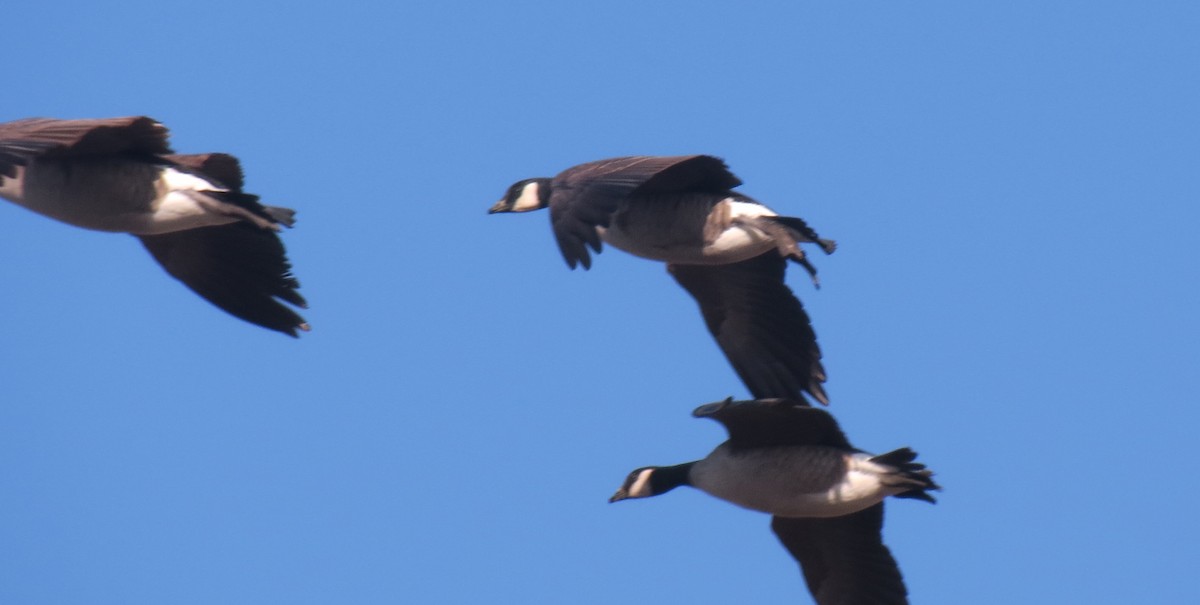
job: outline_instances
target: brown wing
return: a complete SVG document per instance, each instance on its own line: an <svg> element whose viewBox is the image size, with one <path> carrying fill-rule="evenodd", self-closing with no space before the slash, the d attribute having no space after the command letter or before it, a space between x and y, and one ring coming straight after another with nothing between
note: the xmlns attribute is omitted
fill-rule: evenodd
<svg viewBox="0 0 1200 605"><path fill-rule="evenodd" d="M882 541L883 503L843 517L826 518L793 518L773 517L771 527L784 546L799 563L810 592L818 605L903 605L908 603L906 588L896 561Z"/></svg>
<svg viewBox="0 0 1200 605"><path fill-rule="evenodd" d="M300 284L293 276L282 244L276 233L245 222L180 231L158 235L140 236L143 245L168 272L206 300L233 315L249 322L294 336L297 329L308 330L302 317L280 302L285 301L299 307L306 307L306 302L296 291Z"/></svg>
<svg viewBox="0 0 1200 605"><path fill-rule="evenodd" d="M715 419L724 425L729 435L729 444L735 448L756 448L778 446L795 446L806 445L853 449L834 418L824 410L811 407L799 400L781 399L770 399L735 402L731 398L724 401L703 405L693 410L693 416Z"/></svg>
<svg viewBox="0 0 1200 605"><path fill-rule="evenodd" d="M616 158L582 164L563 171L552 180L550 205L552 227L563 255L572 269L578 264L590 269L591 261L588 246L598 253L601 249L601 241L596 226L606 227L621 201L633 194L708 191L724 192L741 184L721 159L703 155L686 156L636 156Z"/></svg>
<svg viewBox="0 0 1200 605"><path fill-rule="evenodd" d="M65 120L47 118L33 118L0 124L0 176L15 177L15 166L23 165L33 158L41 156L62 156L124 153L154 155L171 153L167 142L168 132L164 126L149 117L125 117L104 119Z"/></svg>
<svg viewBox="0 0 1200 605"><path fill-rule="evenodd" d="M826 378L816 337L809 318L800 302L784 282L786 260L773 250L751 259L733 264L712 266L690 265L671 265L667 268L675 278L697 301L707 326L736 372L756 399L774 398L803 399L802 392L825 405L829 401L822 385Z"/></svg>

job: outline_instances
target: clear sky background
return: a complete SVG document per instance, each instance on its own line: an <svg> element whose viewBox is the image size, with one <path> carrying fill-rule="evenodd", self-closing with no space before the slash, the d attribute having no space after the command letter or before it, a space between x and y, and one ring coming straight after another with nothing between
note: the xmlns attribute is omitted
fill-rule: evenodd
<svg viewBox="0 0 1200 605"><path fill-rule="evenodd" d="M941 502L891 501L884 536L899 561L915 604L1180 603L1194 599L1200 539L1195 472L1200 285L1195 249L1200 218L1200 6L1193 2L645 2L437 2L23 2L5 8L1 118L149 115L168 125L179 152L227 151L242 158L249 191L299 211L297 228L283 234L314 329L297 341L228 317L168 277L131 236L85 232L0 202L0 601L7 604L664 603L799 603L809 599L795 564L768 530L768 518L683 488L657 499L606 504L631 468L698 459L725 438L719 424L689 418L695 405L746 393L704 328L695 304L659 265L607 248L590 272L567 270L551 237L548 214L486 216L510 183L612 155L709 153L726 158L749 194L840 242L834 256L814 255L824 283L818 292L794 266L788 280L811 314L825 355L832 410L855 445L877 453L910 444L938 474Z"/></svg>

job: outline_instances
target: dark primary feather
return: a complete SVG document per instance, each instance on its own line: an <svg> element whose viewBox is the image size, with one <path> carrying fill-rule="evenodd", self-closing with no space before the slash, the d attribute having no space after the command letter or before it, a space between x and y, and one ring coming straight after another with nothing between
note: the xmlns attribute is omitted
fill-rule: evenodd
<svg viewBox="0 0 1200 605"><path fill-rule="evenodd" d="M699 407L692 414L697 417L711 418L724 425L729 435L729 444L735 448L756 448L778 446L824 446L845 449L853 449L833 416L823 410L811 407L801 401L785 399L770 399L736 402L729 400Z"/></svg>
<svg viewBox="0 0 1200 605"><path fill-rule="evenodd" d="M306 307L306 302L297 292L299 282L294 278L282 244L276 233L245 222L231 224L194 229L158 235L139 236L145 247L168 272L208 301L235 316L263 327L296 336L296 329L307 329L304 319L276 299L280 299L299 307Z"/></svg>
<svg viewBox="0 0 1200 605"><path fill-rule="evenodd" d="M795 518L773 517L771 527L784 546L799 563L810 591L818 605L903 605L908 603L906 588L896 561L882 541L883 507L881 503L856 513L835 518Z"/></svg>
<svg viewBox="0 0 1200 605"><path fill-rule="evenodd" d="M562 254L572 269L578 264L590 269L591 259L587 247L598 253L601 249L601 241L596 228L608 226L612 216L621 202L634 195L702 191L723 192L742 183L730 172L722 160L711 156L693 155L664 157L652 156L634 156L608 159L582 164L565 170L552 180L549 204L552 226Z"/></svg>
<svg viewBox="0 0 1200 605"><path fill-rule="evenodd" d="M822 384L826 377L817 340L809 318L800 302L784 282L787 261L772 250L750 260L724 265L671 265L667 268L675 278L697 301L707 326L736 372L756 399L780 398L801 399L804 392L821 403L829 403Z"/></svg>
<svg viewBox="0 0 1200 605"><path fill-rule="evenodd" d="M14 166L23 165L33 158L40 156L60 157L86 155L115 154L157 155L170 154L167 128L149 117L124 117L103 119L65 120L48 118L31 118L0 124L0 175L11 177L15 175Z"/></svg>

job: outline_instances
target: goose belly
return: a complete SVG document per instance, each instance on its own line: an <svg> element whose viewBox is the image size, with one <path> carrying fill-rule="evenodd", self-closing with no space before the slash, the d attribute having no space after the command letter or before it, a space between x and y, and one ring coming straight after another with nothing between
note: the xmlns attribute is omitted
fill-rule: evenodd
<svg viewBox="0 0 1200 605"><path fill-rule="evenodd" d="M103 231L129 231L128 227L137 224L140 216L146 213L155 195L153 179L158 168L152 165L111 160L77 161L68 162L47 160L30 162L20 176L20 198L12 200L35 212L78 227Z"/></svg>
<svg viewBox="0 0 1200 605"><path fill-rule="evenodd" d="M796 447L764 448L735 454L724 445L706 459L697 463L692 471L692 484L709 494L742 507L784 517L837 517L863 510L883 500L891 492L880 480L880 475L875 469L863 465L864 455L823 447Z"/></svg>
<svg viewBox="0 0 1200 605"><path fill-rule="evenodd" d="M736 217L774 215L775 213L760 204L734 201L728 198L715 203L701 200L694 203L661 204L630 203L616 213L608 228L598 227L601 237L606 243L636 256L669 263L711 265L728 264L750 259L774 248L776 244L771 237L753 226L733 223ZM715 238L706 241L705 232L710 213L726 212Z"/></svg>
<svg viewBox="0 0 1200 605"><path fill-rule="evenodd" d="M41 214L72 225L97 231L155 234L233 222L238 218L212 212L213 202L205 198L205 191L218 191L223 189L200 177L153 164L117 159L43 161L32 162L21 176L17 203ZM6 190L17 190L17 186L5 183Z"/></svg>

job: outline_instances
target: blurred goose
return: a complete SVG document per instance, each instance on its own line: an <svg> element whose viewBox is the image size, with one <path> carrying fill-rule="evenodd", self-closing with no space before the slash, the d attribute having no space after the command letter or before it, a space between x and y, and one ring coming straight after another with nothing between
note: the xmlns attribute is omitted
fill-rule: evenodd
<svg viewBox="0 0 1200 605"><path fill-rule="evenodd" d="M306 307L276 231L295 222L293 210L259 204L257 196L242 192L243 176L238 160L228 154L173 155L167 143L168 131L163 125L147 117L69 120L34 118L0 124L0 196L56 220L87 229L134 234L165 269L199 295L237 318L293 336L310 326L281 300L298 307Z"/></svg>
<svg viewBox="0 0 1200 605"><path fill-rule="evenodd" d="M609 502L660 495L685 484L740 506L773 515L771 528L800 566L811 594L819 605L907 604L907 592L896 561L882 541L883 500L889 496L936 502L927 491L940 489L924 465L914 462L917 453L905 447L882 455L871 455L852 447L830 414L799 402L779 399L735 402L731 399L698 407L692 415L715 419L726 427L730 438L702 460L666 467L643 467L632 471Z"/></svg>
<svg viewBox="0 0 1200 605"><path fill-rule="evenodd" d="M754 199L731 190L742 183L719 158L705 155L663 157L641 156L616 158L577 165L551 178L529 178L513 184L489 213L524 212L549 207L553 232L568 266L591 268L589 248L598 253L603 241L638 256L668 263L668 270L699 304L708 327L743 382L756 398L801 398L806 395L822 403L829 403L822 384L826 378L815 336L803 307L783 281L787 259L801 264L816 282L816 272L798 244L814 243L830 254L837 245L831 240L822 239L800 218L781 216Z"/></svg>

